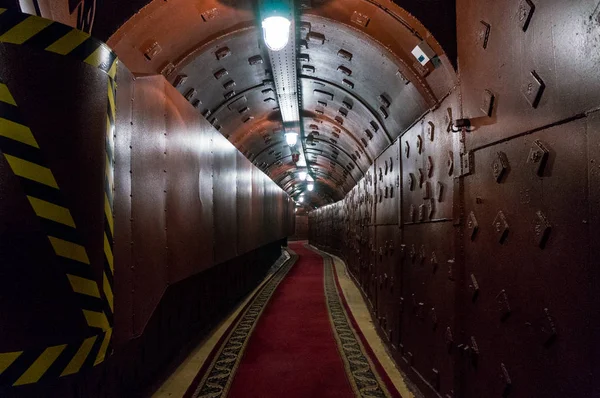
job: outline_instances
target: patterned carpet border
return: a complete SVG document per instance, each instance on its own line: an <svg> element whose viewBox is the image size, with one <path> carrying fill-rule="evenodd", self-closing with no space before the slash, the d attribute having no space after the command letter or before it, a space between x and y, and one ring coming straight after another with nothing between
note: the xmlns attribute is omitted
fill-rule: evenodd
<svg viewBox="0 0 600 398"><path fill-rule="evenodd" d="M334 267L332 258L323 252L317 251L323 259L324 269L324 287L327 307L339 353L344 363L345 370L356 397L365 397L389 398L397 395L392 395L378 373L375 366L350 320L337 287ZM315 250L307 245L308 249Z"/></svg>
<svg viewBox="0 0 600 398"><path fill-rule="evenodd" d="M259 319L276 289L297 260L298 256L292 251L287 249L292 255L290 259L280 267L255 295L215 348L215 354L209 366L201 372L203 375L199 383L191 395L194 398L222 398L226 397L246 347Z"/></svg>

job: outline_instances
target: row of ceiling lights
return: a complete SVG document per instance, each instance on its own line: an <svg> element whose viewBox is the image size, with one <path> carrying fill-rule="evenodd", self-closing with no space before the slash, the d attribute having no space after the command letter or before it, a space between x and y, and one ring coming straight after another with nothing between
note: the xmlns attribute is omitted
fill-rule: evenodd
<svg viewBox="0 0 600 398"><path fill-rule="evenodd" d="M289 2L282 0L264 0L261 7L263 35L265 44L270 50L275 52L283 50L287 46L289 42L291 22L286 16L290 16ZM298 142L298 133L290 129L285 132L285 136L286 142L292 150L292 157L297 166L306 166L305 160L300 158L301 152L295 149ZM299 171L298 176L300 180L307 181L306 188L309 192L314 190L314 178L306 171ZM284 116L282 111L282 117L284 122L295 122L299 115L289 115L293 120ZM297 205L304 202L304 192L297 199Z"/></svg>

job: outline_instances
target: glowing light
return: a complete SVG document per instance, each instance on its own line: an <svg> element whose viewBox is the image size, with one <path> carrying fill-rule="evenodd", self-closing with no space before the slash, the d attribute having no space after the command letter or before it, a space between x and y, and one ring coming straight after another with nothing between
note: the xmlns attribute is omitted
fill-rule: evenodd
<svg viewBox="0 0 600 398"><path fill-rule="evenodd" d="M291 22L287 19L281 16L274 16L263 19L262 24L265 44L273 51L279 51L287 46L289 39Z"/></svg>
<svg viewBox="0 0 600 398"><path fill-rule="evenodd" d="M307 181L312 181L310 182L314 181L314 178L312 176L308 175L306 178Z"/></svg>
<svg viewBox="0 0 600 398"><path fill-rule="evenodd" d="M297 140L298 134L294 132L287 132L289 133L285 133L285 136L287 144L291 147L295 146L297 142Z"/></svg>
<svg viewBox="0 0 600 398"><path fill-rule="evenodd" d="M302 196L298 198L298 202L301 203L303 203L304 199L304 196L303 198Z"/></svg>
<svg viewBox="0 0 600 398"><path fill-rule="evenodd" d="M313 191L314 187L314 184L308 184L307 187L308 191Z"/></svg>
<svg viewBox="0 0 600 398"><path fill-rule="evenodd" d="M299 179L303 181L307 179L307 173L303 171L299 173Z"/></svg>

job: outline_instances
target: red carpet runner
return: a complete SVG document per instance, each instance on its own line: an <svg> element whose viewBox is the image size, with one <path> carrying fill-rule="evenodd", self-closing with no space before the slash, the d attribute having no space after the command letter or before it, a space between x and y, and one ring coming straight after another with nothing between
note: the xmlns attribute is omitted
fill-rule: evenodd
<svg viewBox="0 0 600 398"><path fill-rule="evenodd" d="M287 263L271 278L247 305L217 345L187 392L186 397L268 398L273 397L299 398L316 397L399 397L392 384L367 345L345 305L345 300L339 294L335 272L330 256L325 257L297 243L289 246L298 256Z"/></svg>

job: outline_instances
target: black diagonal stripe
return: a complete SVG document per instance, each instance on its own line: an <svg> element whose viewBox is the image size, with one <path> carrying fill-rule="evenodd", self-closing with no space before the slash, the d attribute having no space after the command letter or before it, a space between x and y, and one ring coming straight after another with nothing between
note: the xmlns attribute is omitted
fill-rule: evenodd
<svg viewBox="0 0 600 398"><path fill-rule="evenodd" d="M104 264L104 271L106 275L108 281L112 291L114 296L114 279L111 268L110 269L110 265L105 259Z"/></svg>
<svg viewBox="0 0 600 398"><path fill-rule="evenodd" d="M78 342L76 343L68 344L59 356L50 367L42 377L39 382L42 382L52 380L59 378L61 374L65 369L73 358L77 352L82 342Z"/></svg>
<svg viewBox="0 0 600 398"><path fill-rule="evenodd" d="M103 298L98 298L79 293L75 293L81 309L99 312L103 312L105 306Z"/></svg>
<svg viewBox="0 0 600 398"><path fill-rule="evenodd" d="M114 323L114 319L113 315L112 310L109 305L107 300L104 300L103 302L105 311L104 311L108 321L110 327L113 327Z"/></svg>
<svg viewBox="0 0 600 398"><path fill-rule="evenodd" d="M21 114L16 106L0 101L0 118L4 118L19 124L26 125L25 121Z"/></svg>
<svg viewBox="0 0 600 398"><path fill-rule="evenodd" d="M40 150L40 149L34 147L11 139L0 135L0 151L6 154L11 155L30 162L37 164L41 166L46 167L46 162Z"/></svg>
<svg viewBox="0 0 600 398"><path fill-rule="evenodd" d="M63 268L65 274L69 274L79 276L83 278L95 280L95 277L92 270L92 267L77 261L62 257L59 257L60 261L60 264Z"/></svg>
<svg viewBox="0 0 600 398"><path fill-rule="evenodd" d="M23 44L37 48L42 50L46 48L60 39L68 33L74 29L60 23L53 23L47 27L24 43Z"/></svg>
<svg viewBox="0 0 600 398"><path fill-rule="evenodd" d="M107 239L112 252L113 249L113 238L110 229L110 227L107 220L105 220L104 226L104 230L106 234Z"/></svg>
<svg viewBox="0 0 600 398"><path fill-rule="evenodd" d="M105 333L99 329L91 328L96 330L98 335L91 350L82 367L84 369L92 368L97 356L105 335Z"/></svg>
<svg viewBox="0 0 600 398"><path fill-rule="evenodd" d="M47 235L61 239L70 242L83 246L82 242L76 229L70 226L64 224L40 217L39 218L43 228Z"/></svg>
<svg viewBox="0 0 600 398"><path fill-rule="evenodd" d="M0 386L10 386L15 383L42 353L45 350L41 349L31 349L23 352L0 376Z"/></svg>
<svg viewBox="0 0 600 398"><path fill-rule="evenodd" d="M69 55L81 60L84 61L99 47L101 43L94 39L90 37L82 43L69 53Z"/></svg>
<svg viewBox="0 0 600 398"><path fill-rule="evenodd" d="M65 203L60 190L37 182L26 178L20 177L20 181L24 191L27 195L42 199L55 204L65 207Z"/></svg>
<svg viewBox="0 0 600 398"><path fill-rule="evenodd" d="M30 15L14 11L15 10L7 9L4 13L0 14L0 35L5 33L15 26L29 17Z"/></svg>

